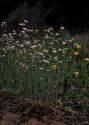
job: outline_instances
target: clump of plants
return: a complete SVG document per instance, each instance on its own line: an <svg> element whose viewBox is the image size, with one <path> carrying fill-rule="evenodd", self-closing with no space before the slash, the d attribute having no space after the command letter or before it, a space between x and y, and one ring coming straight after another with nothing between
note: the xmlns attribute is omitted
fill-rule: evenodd
<svg viewBox="0 0 89 125"><path fill-rule="evenodd" d="M37 99L53 103L57 103L61 100L63 99L67 100L71 98L82 98L86 96L89 96L88 92L89 88L89 56L88 51L89 53L88 39L86 42L86 39L82 39L82 41L78 41L75 37L71 35L67 36L66 30L62 27L60 28L58 32L55 32L52 28L44 29L43 33L37 30L30 29L30 27L27 20L25 20L21 23L19 23L19 30L17 31L13 29L12 31L9 31L6 22L2 22L1 26L0 45L0 88L1 90L5 90L12 91L20 95L23 95L32 99Z"/></svg>

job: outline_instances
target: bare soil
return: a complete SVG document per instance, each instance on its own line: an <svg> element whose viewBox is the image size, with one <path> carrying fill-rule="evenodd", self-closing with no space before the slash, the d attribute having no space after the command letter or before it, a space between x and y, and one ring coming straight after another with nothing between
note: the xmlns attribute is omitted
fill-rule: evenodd
<svg viewBox="0 0 89 125"><path fill-rule="evenodd" d="M15 96L13 95L9 95L4 92L0 92L0 125L89 125L89 99L84 99L79 102L75 100L70 101L68 102L66 107L59 105L54 105L46 103L44 103L40 101L32 101L29 99L22 97Z"/></svg>

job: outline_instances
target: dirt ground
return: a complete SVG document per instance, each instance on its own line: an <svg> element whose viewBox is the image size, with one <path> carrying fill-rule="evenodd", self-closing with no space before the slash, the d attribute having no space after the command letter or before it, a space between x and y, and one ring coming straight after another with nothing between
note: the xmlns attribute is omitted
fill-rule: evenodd
<svg viewBox="0 0 89 125"><path fill-rule="evenodd" d="M42 101L32 101L23 97L14 96L8 95L4 92L0 92L0 125L89 125L89 100L87 99L82 100L82 102L73 101L67 102L69 103L68 106L64 107L59 105L53 105L41 102Z"/></svg>

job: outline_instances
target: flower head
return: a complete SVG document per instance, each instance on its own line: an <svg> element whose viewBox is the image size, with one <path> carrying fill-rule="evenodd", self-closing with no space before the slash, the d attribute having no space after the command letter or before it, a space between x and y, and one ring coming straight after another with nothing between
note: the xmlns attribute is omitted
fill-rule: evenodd
<svg viewBox="0 0 89 125"><path fill-rule="evenodd" d="M80 54L80 52L79 51L75 51L74 54L76 56Z"/></svg>
<svg viewBox="0 0 89 125"><path fill-rule="evenodd" d="M89 58L87 56L85 59L84 57L84 61L87 61L85 62L89 63Z"/></svg>
<svg viewBox="0 0 89 125"><path fill-rule="evenodd" d="M79 73L80 72L77 71L73 72L73 75L76 77L80 76L79 75Z"/></svg>
<svg viewBox="0 0 89 125"><path fill-rule="evenodd" d="M66 27L62 26L61 25L60 30L65 30L65 28Z"/></svg>
<svg viewBox="0 0 89 125"><path fill-rule="evenodd" d="M76 49L81 49L81 45L80 44L76 44L76 42L74 45Z"/></svg>
<svg viewBox="0 0 89 125"><path fill-rule="evenodd" d="M57 65L54 63L52 65L51 63L51 68L54 72L55 71L57 70Z"/></svg>

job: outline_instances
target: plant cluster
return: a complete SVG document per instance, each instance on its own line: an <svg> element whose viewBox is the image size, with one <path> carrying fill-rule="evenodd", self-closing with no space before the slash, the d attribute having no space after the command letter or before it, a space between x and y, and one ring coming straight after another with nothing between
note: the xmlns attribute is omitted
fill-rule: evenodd
<svg viewBox="0 0 89 125"><path fill-rule="evenodd" d="M30 27L27 20L25 20L21 23L19 23L19 29L18 31L14 30L10 32L6 23L7 22L3 22L2 21L0 33L1 31L0 40L0 88L6 91L12 91L18 94L20 94L31 98L32 99L37 99L54 103L60 102L61 99L65 98L66 100L69 98L81 98L89 95L88 93L89 87L89 82L88 84L89 78L89 47L88 40L84 39L81 41L76 40L74 36L71 36L67 34L65 28L61 27L58 32L54 32L53 28L43 29L45 30L41 32L37 30L30 29Z"/></svg>

